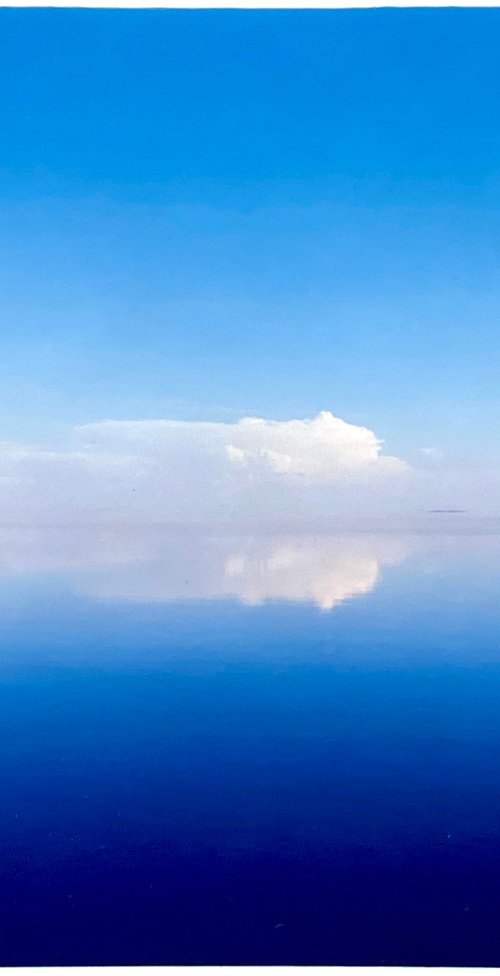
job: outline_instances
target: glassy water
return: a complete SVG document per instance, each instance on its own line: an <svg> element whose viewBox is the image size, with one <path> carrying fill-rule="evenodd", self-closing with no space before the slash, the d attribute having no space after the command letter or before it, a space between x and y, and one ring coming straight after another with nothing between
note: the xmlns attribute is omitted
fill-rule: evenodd
<svg viewBox="0 0 500 976"><path fill-rule="evenodd" d="M0 964L367 964L500 965L500 535L467 527L458 530L302 535L171 532L157 528L2 529L0 533L1 623Z"/></svg>

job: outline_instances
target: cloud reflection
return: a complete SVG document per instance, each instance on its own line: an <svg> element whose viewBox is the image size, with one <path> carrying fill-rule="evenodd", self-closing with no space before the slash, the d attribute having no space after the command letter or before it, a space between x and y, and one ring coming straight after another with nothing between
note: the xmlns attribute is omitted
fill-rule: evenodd
<svg viewBox="0 0 500 976"><path fill-rule="evenodd" d="M236 600L249 606L279 601L313 605L327 612L347 600L370 593L379 581L382 567L400 564L415 546L406 539L388 535L342 534L304 535L246 535L226 533L213 534L167 529L158 526L128 527L79 526L71 528L6 528L0 531L0 571L3 576L64 574L73 592L95 599L154 603L193 600Z"/></svg>

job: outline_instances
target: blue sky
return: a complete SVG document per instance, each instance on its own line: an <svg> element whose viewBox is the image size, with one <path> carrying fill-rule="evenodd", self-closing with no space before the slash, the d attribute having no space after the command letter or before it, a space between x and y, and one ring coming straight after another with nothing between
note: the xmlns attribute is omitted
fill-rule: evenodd
<svg viewBox="0 0 500 976"><path fill-rule="evenodd" d="M280 420L315 416L321 409L377 432L390 453L414 462L422 447L495 465L499 422L500 196L500 10L395 10L365 11L1 11L1 246L2 385L0 403L3 439L48 440L70 426L103 420L160 419L235 421L248 414Z"/></svg>

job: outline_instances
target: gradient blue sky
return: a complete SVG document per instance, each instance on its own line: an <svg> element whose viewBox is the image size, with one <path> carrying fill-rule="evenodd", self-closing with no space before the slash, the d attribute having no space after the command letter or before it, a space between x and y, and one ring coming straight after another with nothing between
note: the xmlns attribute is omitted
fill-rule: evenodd
<svg viewBox="0 0 500 976"><path fill-rule="evenodd" d="M391 453L413 461L423 446L496 464L499 422L500 198L500 10L253 11L55 11L1 10L1 252L2 380L0 401L2 438L51 439L66 427L104 419L161 418L236 420L247 413L278 419L313 416L321 409L375 430Z"/></svg>

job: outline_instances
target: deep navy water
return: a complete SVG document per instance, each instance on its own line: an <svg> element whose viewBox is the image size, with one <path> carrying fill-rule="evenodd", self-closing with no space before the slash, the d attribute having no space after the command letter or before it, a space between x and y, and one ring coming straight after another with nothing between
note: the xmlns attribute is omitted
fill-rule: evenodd
<svg viewBox="0 0 500 976"><path fill-rule="evenodd" d="M154 529L4 530L1 539L0 802L0 965L191 964L339 964L500 965L500 536L474 533L262 538L175 536Z"/></svg>

